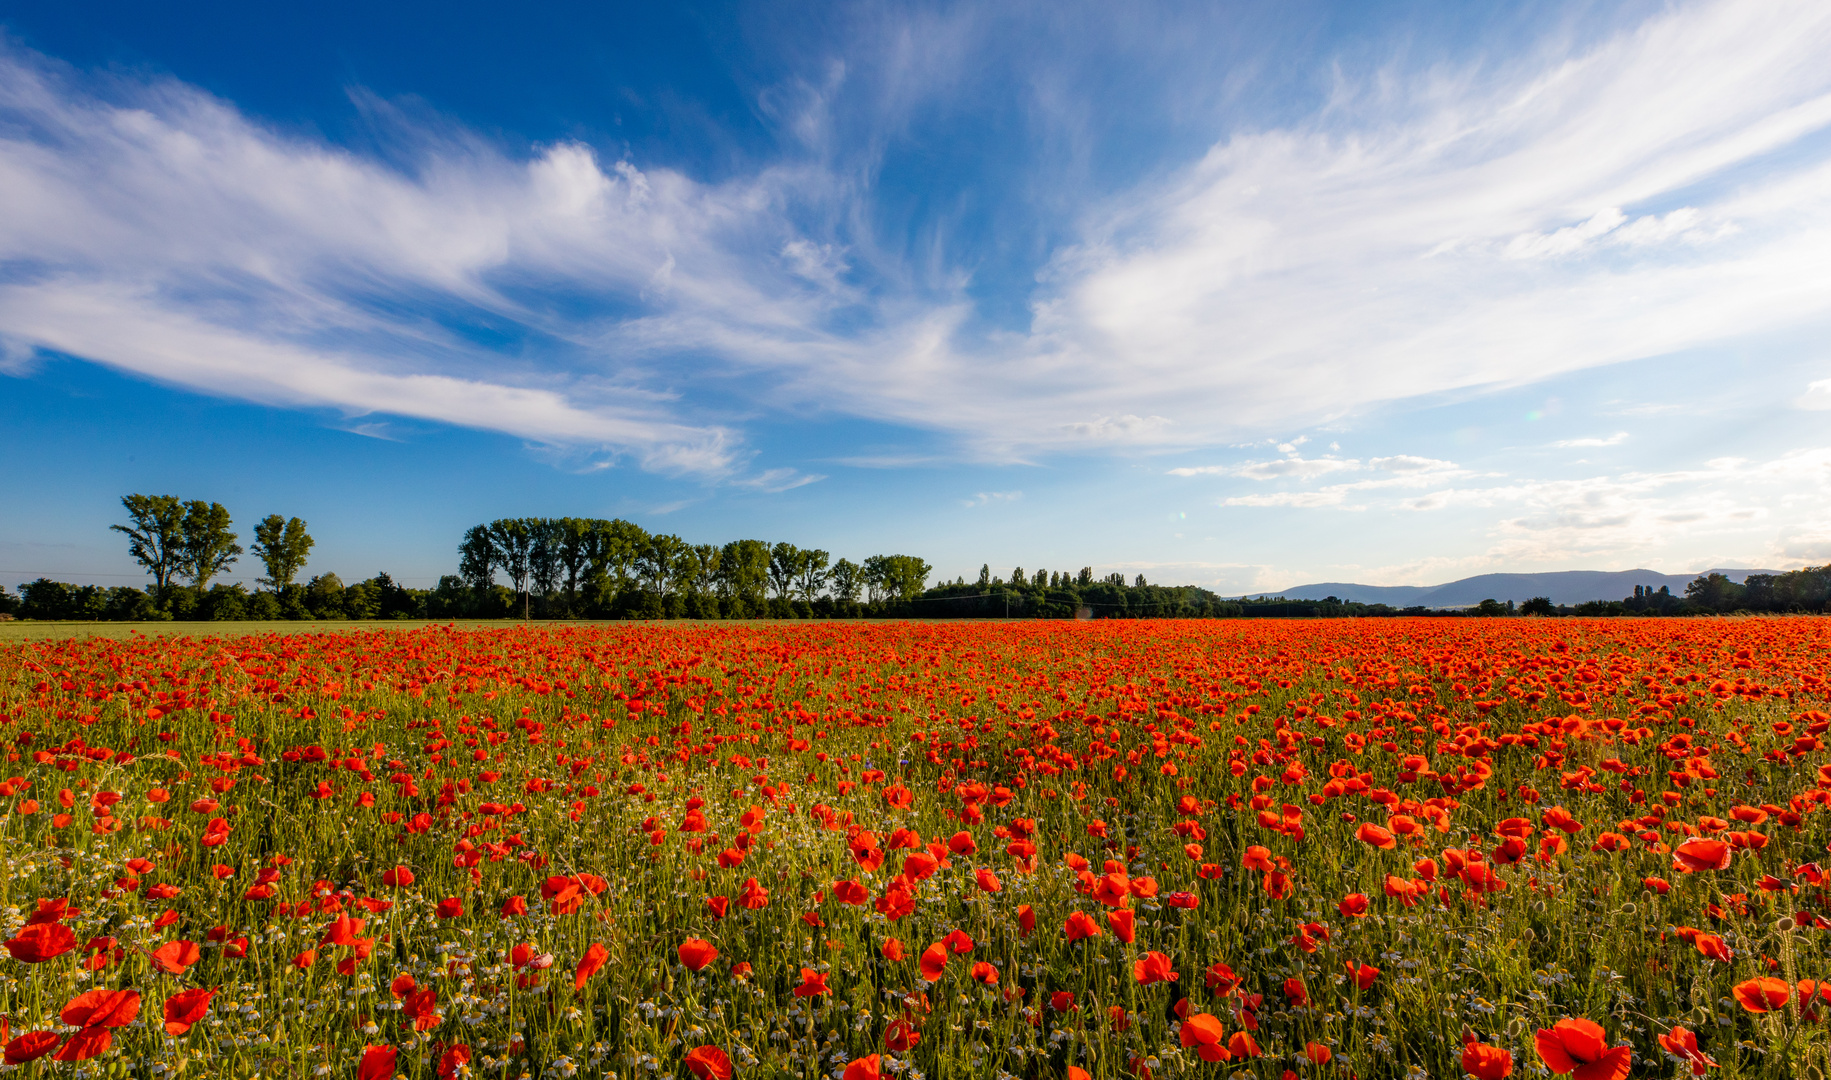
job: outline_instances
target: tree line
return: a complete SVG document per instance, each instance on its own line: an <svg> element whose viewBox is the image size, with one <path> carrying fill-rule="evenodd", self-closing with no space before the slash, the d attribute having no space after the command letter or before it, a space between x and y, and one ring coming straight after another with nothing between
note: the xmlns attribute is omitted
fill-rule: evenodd
<svg viewBox="0 0 1831 1080"><path fill-rule="evenodd" d="M858 562L784 542L739 539L721 545L695 544L617 518L504 518L468 528L457 546L457 573L443 576L432 590L406 587L383 572L347 586L330 571L299 582L315 542L300 518L272 514L255 524L252 552L265 569L254 590L216 580L244 555L230 515L220 503L136 494L121 498L129 521L110 527L128 539L129 554L152 578L150 588L83 586L43 578L21 585L17 596L0 587L0 617L93 621L517 618L527 619L816 618L1301 618L1418 616L1589 616L1831 611L1831 565L1732 581L1720 574L1701 576L1686 587L1684 596L1637 586L1633 597L1568 606L1538 596L1519 605L1489 599L1467 609L1398 608L1329 597L1319 601L1267 597L1228 599L1196 586L1158 586L1119 574L1014 568L1008 578L983 565L976 579L927 584L933 568L915 555L873 555Z"/></svg>
<svg viewBox="0 0 1831 1080"><path fill-rule="evenodd" d="M920 557L897 554L833 560L828 551L754 539L736 540L720 545L690 543L673 534L651 533L626 520L569 518L504 518L467 529L458 547L458 575L442 578L435 593L476 617L571 618L683 618L826 617L881 614L908 604L922 594L933 568Z"/></svg>
<svg viewBox="0 0 1831 1080"><path fill-rule="evenodd" d="M1831 613L1831 564L1776 574L1750 574L1740 584L1719 573L1702 575L1687 584L1682 597L1671 593L1668 587L1636 587L1633 596L1617 601L1594 601L1568 609L1571 614L1595 616L1679 616L1704 614Z"/></svg>

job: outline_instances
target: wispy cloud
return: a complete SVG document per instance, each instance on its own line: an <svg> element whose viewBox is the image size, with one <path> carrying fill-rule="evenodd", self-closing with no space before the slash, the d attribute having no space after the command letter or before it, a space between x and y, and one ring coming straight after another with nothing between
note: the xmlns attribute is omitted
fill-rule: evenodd
<svg viewBox="0 0 1831 1080"><path fill-rule="evenodd" d="M962 505L970 508L983 506L1012 503L1021 500L1023 496L1022 491L995 492L980 492L968 499L962 500Z"/></svg>
<svg viewBox="0 0 1831 1080"><path fill-rule="evenodd" d="M762 96L785 141L777 158L718 184L566 142L513 153L466 132L431 132L356 94L397 151L390 164L261 125L226 103L178 82L99 81L11 47L0 54L0 367L19 372L32 348L71 354L174 385L277 405L418 418L628 455L651 470L734 477L743 458L741 422L707 388L756 410L818 409L939 432L959 453L1008 458L1050 451L1217 446L1412 395L1511 384L1798 324L1831 308L1831 157L1811 136L1831 123L1831 8L1816 0L1724 0L1674 5L1601 41L1538 42L1512 55L1344 80L1328 106L1307 117L1216 129L1206 152L1133 185L1051 204L1048 234L1067 237L1006 301L1031 313L1027 325L990 327L972 285L975 264L1005 236L954 237L938 222L922 252L880 236L871 162L846 158L846 142L880 148L957 78L974 19L911 16L877 66L878 109L865 131L833 112L862 65L824 62ZM1350 468L1327 457L1263 463L1257 479L1315 478Z"/></svg>
<svg viewBox="0 0 1831 1080"><path fill-rule="evenodd" d="M756 475L729 481L732 486L752 489L768 493L779 493L822 481L827 478L823 475L802 473L793 468L779 467L766 470Z"/></svg>
<svg viewBox="0 0 1831 1080"><path fill-rule="evenodd" d="M1626 442L1630 437L1627 432L1619 432L1607 437L1587 437L1555 441L1551 445L1556 448L1587 448L1616 446Z"/></svg>

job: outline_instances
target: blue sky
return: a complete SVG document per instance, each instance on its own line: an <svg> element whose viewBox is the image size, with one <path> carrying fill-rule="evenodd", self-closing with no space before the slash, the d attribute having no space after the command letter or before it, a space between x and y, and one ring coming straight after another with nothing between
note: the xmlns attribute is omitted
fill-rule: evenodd
<svg viewBox="0 0 1831 1080"><path fill-rule="evenodd" d="M1420 585L1493 570L1786 567L1831 561L1831 6L1789 0L1725 3L980 4L478 5L247 5L9 4L0 14L0 380L8 447L0 484L0 579L138 580L109 525L130 490L224 501L244 529L269 512L306 517L319 541L309 570L433 583L468 524L503 515L621 516L699 543L752 535L859 557L893 550L926 556L942 575L1095 567L1244 593L1321 579Z"/></svg>

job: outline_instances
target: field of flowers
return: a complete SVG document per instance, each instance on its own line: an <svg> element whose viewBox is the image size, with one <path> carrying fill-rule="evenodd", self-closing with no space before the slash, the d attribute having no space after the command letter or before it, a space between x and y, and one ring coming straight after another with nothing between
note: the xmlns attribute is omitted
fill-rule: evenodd
<svg viewBox="0 0 1831 1080"><path fill-rule="evenodd" d="M0 644L0 794L6 865L0 877L0 1070L24 1076L269 1077L1105 1077L1820 1077L1831 1067L1831 966L1826 965L1831 619L1596 620L1491 619L967 624L545 626Z"/></svg>

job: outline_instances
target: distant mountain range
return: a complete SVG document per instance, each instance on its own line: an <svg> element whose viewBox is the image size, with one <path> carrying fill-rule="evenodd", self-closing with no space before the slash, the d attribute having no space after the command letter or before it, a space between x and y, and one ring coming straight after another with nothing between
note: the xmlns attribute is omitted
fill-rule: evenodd
<svg viewBox="0 0 1831 1080"><path fill-rule="evenodd" d="M1576 604L1594 600L1619 600L1633 595L1634 586L1668 587L1673 594L1682 596L1686 585L1698 577L1718 572L1739 583L1751 574L1778 574L1776 570L1716 568L1692 574L1666 574L1644 569L1614 572L1578 571L1479 575L1433 586L1378 586L1338 582L1301 585L1263 595L1292 599L1321 600L1331 596L1344 601L1387 604L1396 607L1424 606L1434 608L1471 606L1485 599L1521 602L1539 596L1549 597L1556 604Z"/></svg>

